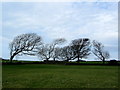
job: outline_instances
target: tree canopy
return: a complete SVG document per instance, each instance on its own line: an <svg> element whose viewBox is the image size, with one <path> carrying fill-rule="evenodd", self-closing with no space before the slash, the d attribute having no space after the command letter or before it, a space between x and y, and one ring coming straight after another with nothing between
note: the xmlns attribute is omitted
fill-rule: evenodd
<svg viewBox="0 0 120 90"><path fill-rule="evenodd" d="M10 59L11 63L13 59L16 55L21 55L25 54L30 55L35 55L34 51L35 53L35 48L36 50L38 46L41 45L41 39L42 41L41 37L34 33L26 33L28 34L23 34L16 36L13 40L9 45L10 51Z"/></svg>

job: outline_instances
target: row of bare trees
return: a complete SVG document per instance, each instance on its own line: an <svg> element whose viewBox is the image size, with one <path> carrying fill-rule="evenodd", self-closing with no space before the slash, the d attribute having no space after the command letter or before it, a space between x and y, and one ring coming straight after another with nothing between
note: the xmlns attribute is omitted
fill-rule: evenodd
<svg viewBox="0 0 120 90"><path fill-rule="evenodd" d="M56 59L68 61L71 60L77 60L78 63L82 58L86 58L92 53L96 56L101 60L102 60L104 64L106 58L107 60L110 57L109 52L108 52L104 50L104 45L103 47L102 43L95 41L95 40L91 43L90 39L86 38L82 38L73 40L71 42L68 46L60 47L58 46L66 42L67 41L63 38L60 38L55 40L50 44L46 44L42 42L42 38L36 34L34 33L28 33L26 34L22 34L14 38L14 40L10 43L9 48L10 46L10 62L12 62L13 58L18 55L37 55L38 57L44 59L42 60L50 61L48 60L53 59L55 61ZM91 47L93 47L92 51L91 48Z"/></svg>
<svg viewBox="0 0 120 90"><path fill-rule="evenodd" d="M43 44L39 47L37 52L37 56L43 59L44 60L48 61L49 59L53 58L54 60L55 62L55 60L58 56L58 52L59 52L58 48L56 48L56 46L61 44L65 42L66 40L64 38L60 38L55 40L50 44Z"/></svg>

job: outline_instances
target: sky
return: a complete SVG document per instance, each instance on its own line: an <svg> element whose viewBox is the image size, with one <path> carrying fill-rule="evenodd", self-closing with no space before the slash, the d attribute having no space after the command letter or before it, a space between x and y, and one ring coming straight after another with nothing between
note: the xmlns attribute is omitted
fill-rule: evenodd
<svg viewBox="0 0 120 90"><path fill-rule="evenodd" d="M59 38L65 38L68 42L64 45L68 45L71 41L72 40L80 38L90 38L91 41L96 40L100 42L105 46L105 50L109 51L110 55L110 59L118 59L118 3L116 2L5 2L3 3L2 4L2 35L0 35L0 40L2 43L2 45L0 45L2 48L1 52L0 57L4 58L9 59L10 55L9 54L10 50L9 49L9 44L13 39L16 36L25 33L36 33L41 36L44 42L47 43L51 43L54 39ZM39 59L35 56L36 57L26 56L18 56L14 59L31 60L37 60ZM89 60L96 60L96 56L92 55L90 57L89 55Z"/></svg>

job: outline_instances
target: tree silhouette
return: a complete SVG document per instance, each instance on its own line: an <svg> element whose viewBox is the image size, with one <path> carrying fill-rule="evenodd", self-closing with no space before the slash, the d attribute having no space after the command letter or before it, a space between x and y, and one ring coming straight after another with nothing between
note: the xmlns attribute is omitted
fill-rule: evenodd
<svg viewBox="0 0 120 90"><path fill-rule="evenodd" d="M61 58L66 61L68 62L70 62L68 61L73 59L73 54L74 56L72 48L70 47L72 46L66 46L62 48L61 47L60 56Z"/></svg>
<svg viewBox="0 0 120 90"><path fill-rule="evenodd" d="M90 47L91 49L90 40L87 38L84 38L80 39L76 39L72 41L71 45L74 55L74 59L77 59L78 64L80 60L80 59L84 58L88 58L87 57L90 53Z"/></svg>
<svg viewBox="0 0 120 90"><path fill-rule="evenodd" d="M34 33L29 33L25 34L22 34L18 36L15 37L13 41L9 44L10 52L10 62L12 62L13 58L17 55L24 55L22 54L29 55L35 55L35 51L38 46L41 45L41 37Z"/></svg>
<svg viewBox="0 0 120 90"><path fill-rule="evenodd" d="M56 52L55 49L56 45L59 45L65 42L66 40L63 38L58 38L60 39L56 39L52 42L54 43L48 44L44 44L39 48L38 49L38 57L39 57L46 60L47 61L49 61L50 58L54 58L55 60L56 56Z"/></svg>
<svg viewBox="0 0 120 90"><path fill-rule="evenodd" d="M60 53L61 55L60 51L61 53L61 48L60 47L56 47L53 52L52 55L53 61L56 61L56 59L60 59Z"/></svg>
<svg viewBox="0 0 120 90"><path fill-rule="evenodd" d="M103 61L103 65L105 61L106 58L107 60L110 56L109 52L104 50L104 45L101 45L103 44L94 40L93 43L93 51L92 51L94 55L98 57L99 59Z"/></svg>

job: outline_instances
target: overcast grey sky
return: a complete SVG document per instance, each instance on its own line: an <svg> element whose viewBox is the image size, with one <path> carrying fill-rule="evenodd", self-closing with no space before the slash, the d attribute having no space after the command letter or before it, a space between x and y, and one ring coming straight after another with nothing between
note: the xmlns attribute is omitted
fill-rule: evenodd
<svg viewBox="0 0 120 90"><path fill-rule="evenodd" d="M118 3L116 2L58 2L34 2L36 3L30 2L21 2L17 3L13 2L6 2L2 4L2 27L3 27L2 31L2 35L0 36L0 40L2 40L2 52L1 57L5 58L9 58L9 45L10 41L12 41L15 36L25 33L36 33L42 37L44 42L46 43L50 43L54 39L63 37L64 39L65 37L68 42L66 43L70 43L70 41L79 38L90 38L91 40L95 40L99 41L104 44L106 48L105 49L109 51L111 56L111 59L117 59L118 57ZM17 57L17 59L38 60L38 57L22 56L21 57ZM92 55L88 58L90 58L90 60L94 60L95 57L96 56Z"/></svg>

